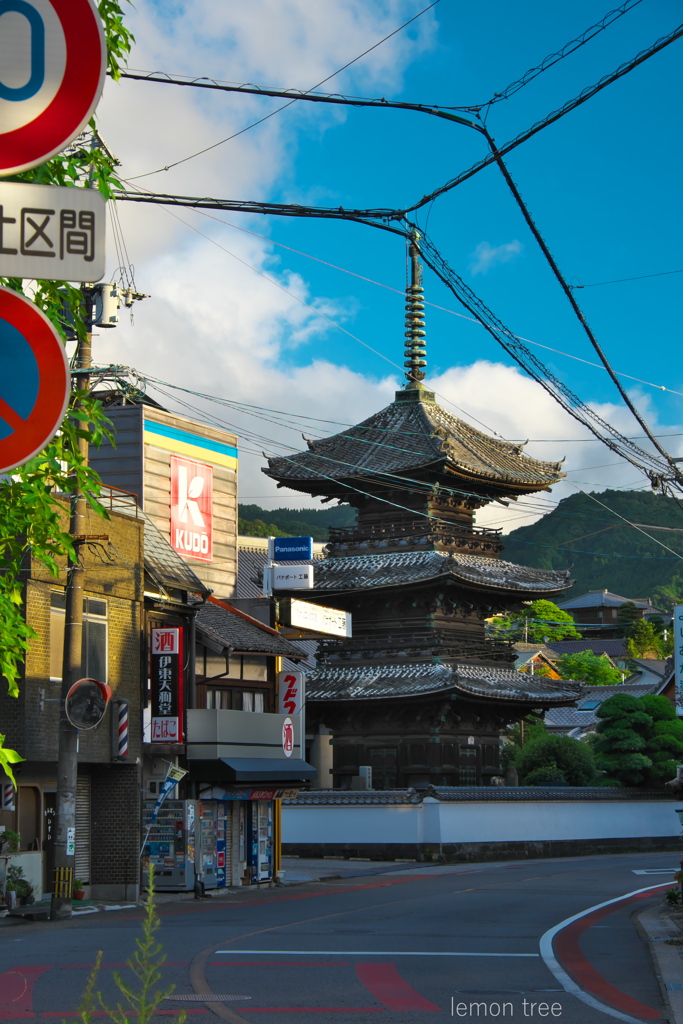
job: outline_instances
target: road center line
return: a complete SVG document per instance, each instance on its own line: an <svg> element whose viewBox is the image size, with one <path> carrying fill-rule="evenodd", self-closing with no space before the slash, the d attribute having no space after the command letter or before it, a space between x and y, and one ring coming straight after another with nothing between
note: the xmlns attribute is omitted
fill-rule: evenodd
<svg viewBox="0 0 683 1024"><path fill-rule="evenodd" d="M323 951L294 951L290 949L286 950L243 950L231 949L214 951L214 955L271 955L294 956L317 956L321 957L332 956L380 956L388 958L402 956L431 957L499 957L522 958L539 958L541 953L502 953L480 952L436 952L414 951Z"/></svg>

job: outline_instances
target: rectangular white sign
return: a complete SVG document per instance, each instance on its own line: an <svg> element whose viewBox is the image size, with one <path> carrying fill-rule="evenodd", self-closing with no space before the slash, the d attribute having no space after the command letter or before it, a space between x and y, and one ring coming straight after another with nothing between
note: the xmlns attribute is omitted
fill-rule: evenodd
<svg viewBox="0 0 683 1024"><path fill-rule="evenodd" d="M300 714L303 706L304 694L304 677L302 672L298 671L284 672L278 674L278 691L279 713L283 715L291 715Z"/></svg>
<svg viewBox="0 0 683 1024"><path fill-rule="evenodd" d="M290 603L289 625L316 632L335 636L348 637L352 636L351 613L341 610L313 604L309 602L292 599Z"/></svg>
<svg viewBox="0 0 683 1024"><path fill-rule="evenodd" d="M676 710L679 717L683 717L683 605L676 605L673 609L673 617L672 622L674 649L675 681L675 698Z"/></svg>
<svg viewBox="0 0 683 1024"><path fill-rule="evenodd" d="M313 565L301 564L303 565L292 564L284 566L280 566L276 565L271 568L272 578L272 586L273 590L310 589L313 587L314 569Z"/></svg>
<svg viewBox="0 0 683 1024"><path fill-rule="evenodd" d="M0 181L0 276L59 281L84 282L98 282L105 274L105 230L106 202L97 189L6 182Z"/></svg>

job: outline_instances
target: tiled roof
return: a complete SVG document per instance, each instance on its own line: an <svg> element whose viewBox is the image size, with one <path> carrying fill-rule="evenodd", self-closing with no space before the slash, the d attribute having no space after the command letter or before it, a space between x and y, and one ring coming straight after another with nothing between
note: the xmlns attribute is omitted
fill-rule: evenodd
<svg viewBox="0 0 683 1024"><path fill-rule="evenodd" d="M663 789L654 790L620 787L554 787L548 786L530 787L486 786L472 787L468 786L456 787L431 786L417 792L413 789L401 790L317 790L301 791L294 799L283 801L286 806L323 806L420 804L427 797L444 802L455 802L590 801L623 801L665 799L671 800L671 796Z"/></svg>
<svg viewBox="0 0 683 1024"><path fill-rule="evenodd" d="M597 655L605 654L612 658L622 658L627 656L626 642L625 638L603 640L597 638L590 640L549 641L548 646L555 655L560 655L591 651Z"/></svg>
<svg viewBox="0 0 683 1024"><path fill-rule="evenodd" d="M638 609L648 608L654 611L652 604L647 599L623 597L604 590L592 591L561 603L559 607L565 610L599 607L618 607L626 603L633 603Z"/></svg>
<svg viewBox="0 0 683 1024"><path fill-rule="evenodd" d="M625 683L620 685L591 687L586 687L576 708L553 708L546 712L544 721L551 730L555 727L568 730L579 728L586 730L592 726L598 721L597 714L600 705L605 701L616 694L625 693L636 698L653 693L658 689L657 684L631 684ZM581 709L597 700L601 701L598 706L589 710Z"/></svg>
<svg viewBox="0 0 683 1024"><path fill-rule="evenodd" d="M422 802L423 796L410 788L405 790L324 790L300 792L296 798L282 802L288 805L304 805L313 806L318 805L333 806L356 805L397 805L418 804Z"/></svg>
<svg viewBox="0 0 683 1024"><path fill-rule="evenodd" d="M430 401L419 400L416 395L413 400L398 400L359 424L339 434L321 440L309 441L309 451L286 457L271 458L264 473L302 491L306 482L375 477L382 474L409 473L426 466L442 465L471 481L480 480L498 483L505 490L511 486L533 491L546 487L563 477L559 463L542 462L521 453L521 446L487 436Z"/></svg>
<svg viewBox="0 0 683 1024"><path fill-rule="evenodd" d="M119 501L113 507L115 511L133 518L141 519L144 523L144 550L145 570L158 586L189 591L198 594L207 595L211 592L198 578L190 567L172 547L166 538L147 514L133 502Z"/></svg>
<svg viewBox="0 0 683 1024"><path fill-rule="evenodd" d="M314 591L350 591L412 584L448 576L467 585L514 592L537 593L559 592L572 584L566 572L529 568L498 559L456 552L452 554L435 551L407 551L328 558L315 564Z"/></svg>
<svg viewBox="0 0 683 1024"><path fill-rule="evenodd" d="M254 618L223 602L210 598L197 612L197 632L200 637L203 635L224 647L240 653L248 652L283 656L291 658L299 653L297 648L270 628Z"/></svg>
<svg viewBox="0 0 683 1024"><path fill-rule="evenodd" d="M516 703L531 703L537 706L572 703L583 693L582 684L571 681L555 681L514 671L508 668L464 664L424 662L403 662L405 663L350 666L325 665L307 674L307 701L380 699L412 696L453 690L475 698L488 698Z"/></svg>

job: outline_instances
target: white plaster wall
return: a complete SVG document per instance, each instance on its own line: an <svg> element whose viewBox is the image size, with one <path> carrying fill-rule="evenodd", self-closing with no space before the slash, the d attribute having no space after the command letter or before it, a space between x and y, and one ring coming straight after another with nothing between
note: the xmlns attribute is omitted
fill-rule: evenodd
<svg viewBox="0 0 683 1024"><path fill-rule="evenodd" d="M29 851L21 853L12 854L3 859L6 867L13 866L20 867L23 872L23 877L33 886L34 892L34 897L37 901L42 898L43 872L43 855L41 851Z"/></svg>
<svg viewBox="0 0 683 1024"><path fill-rule="evenodd" d="M289 806L283 803L282 814L282 842L287 843L417 843L422 842L421 829L424 813L422 805L388 806Z"/></svg>
<svg viewBox="0 0 683 1024"><path fill-rule="evenodd" d="M680 828L673 801L481 801L443 803L427 797L422 804L398 806L360 806L282 805L283 843L332 843L336 844L387 843L424 843L435 844L626 838L679 836Z"/></svg>

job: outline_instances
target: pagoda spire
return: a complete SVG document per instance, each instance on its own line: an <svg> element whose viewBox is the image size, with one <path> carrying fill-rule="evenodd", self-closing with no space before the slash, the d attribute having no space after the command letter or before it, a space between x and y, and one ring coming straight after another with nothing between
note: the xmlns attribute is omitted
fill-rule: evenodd
<svg viewBox="0 0 683 1024"><path fill-rule="evenodd" d="M408 248L409 270L409 278L406 288L405 355L406 378L413 387L419 387L426 375L424 368L427 364L426 360L424 306L422 279L422 266L420 260L419 235L416 231L410 240Z"/></svg>

